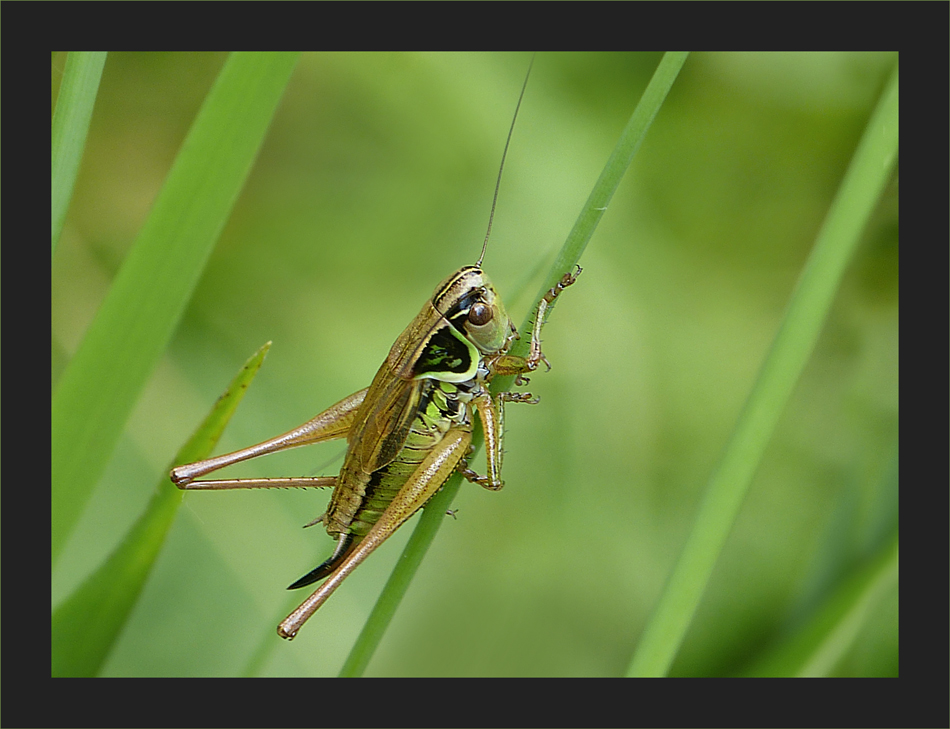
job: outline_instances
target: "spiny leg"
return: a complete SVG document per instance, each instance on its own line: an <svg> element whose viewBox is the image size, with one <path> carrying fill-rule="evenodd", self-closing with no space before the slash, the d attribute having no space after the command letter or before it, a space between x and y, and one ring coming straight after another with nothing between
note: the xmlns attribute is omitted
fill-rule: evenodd
<svg viewBox="0 0 950 729"><path fill-rule="evenodd" d="M436 493L456 467L471 442L471 431L451 428L441 442L432 449L397 494L368 534L343 558L323 584L278 626L278 635L291 640L306 620L323 604L348 575Z"/></svg>
<svg viewBox="0 0 950 729"><path fill-rule="evenodd" d="M504 417L504 403L509 402L535 404L539 403L539 398L535 398L529 393L501 392L492 397L486 394L472 400L482 422L485 442L488 475L482 476L468 468L468 457L472 454L473 448L460 463L458 469L462 476L471 482L493 491L499 490L505 485L500 476L503 457Z"/></svg>
<svg viewBox="0 0 950 729"><path fill-rule="evenodd" d="M304 445L346 437L355 419L356 414L366 395L368 387L340 401L297 428L275 438L241 450L193 463L180 465L171 470L170 477L179 489L193 488L259 488L274 487L266 484L247 486L198 486L195 479L229 465L260 456ZM227 480L219 482L233 483L237 480Z"/></svg>
<svg viewBox="0 0 950 729"><path fill-rule="evenodd" d="M327 477L295 477L224 479L187 481L177 486L183 490L219 490L265 488L326 488L336 486L337 476L329 476Z"/></svg>
<svg viewBox="0 0 950 729"><path fill-rule="evenodd" d="M459 468L460 473L470 481L491 490L500 490L504 484L500 477L503 453L504 415L504 403L509 402L536 404L540 401L527 393L501 392L492 397L485 393L473 399L472 404L476 409L482 422L485 440L488 474L483 477L467 467L467 458ZM563 290L574 283L582 270L578 265L577 270L563 275L559 282L546 293L539 302L531 337L530 353L528 358L506 354L486 358L491 377L499 375L514 375L517 386L527 384L528 379L524 374L535 370L542 361L550 370L550 365L541 351L540 333L547 309ZM513 336L509 338L509 345L518 333L513 331Z"/></svg>
<svg viewBox="0 0 950 729"><path fill-rule="evenodd" d="M532 333L530 354L526 361L528 371L533 371L538 365L542 360L550 371L550 366L541 351L540 331L543 325L547 309L562 292L569 286L575 283L583 269L576 263L577 272L569 272L563 275L559 282L544 295L538 305L538 309L533 328Z"/></svg>
<svg viewBox="0 0 950 729"><path fill-rule="evenodd" d="M558 283L547 292L538 303L537 311L532 328L529 356L525 357L503 354L489 359L488 365L492 375L516 375L516 383L520 385L527 381L523 374L536 370L541 361L550 369L550 365L542 353L540 334L548 308L560 294L566 288L574 283L582 270L579 265L576 272L564 274Z"/></svg>

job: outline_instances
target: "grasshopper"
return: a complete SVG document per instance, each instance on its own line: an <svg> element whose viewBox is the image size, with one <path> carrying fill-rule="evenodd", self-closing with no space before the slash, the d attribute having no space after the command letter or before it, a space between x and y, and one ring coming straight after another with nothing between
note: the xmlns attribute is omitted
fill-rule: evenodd
<svg viewBox="0 0 950 729"><path fill-rule="evenodd" d="M507 148L527 82L526 76L503 155L485 241L478 261L457 270L440 283L411 324L401 333L369 386L341 400L301 426L275 438L232 453L173 468L169 477L182 490L303 487L334 488L326 512L306 526L322 523L337 545L329 558L287 588L300 588L327 579L277 627L279 636L291 640L306 620L323 604L349 574L431 498L457 469L468 480L491 490L501 489L505 403L538 403L529 393L503 392L492 395L487 387L495 376L514 375L519 386L542 362L550 368L541 350L540 334L547 309L564 289L574 283L581 270L565 274L539 301L527 358L508 353L518 334L487 274L482 269ZM195 480L231 464L291 448L345 437L349 446L338 476L320 477ZM488 473L482 476L467 467L476 413L483 427Z"/></svg>

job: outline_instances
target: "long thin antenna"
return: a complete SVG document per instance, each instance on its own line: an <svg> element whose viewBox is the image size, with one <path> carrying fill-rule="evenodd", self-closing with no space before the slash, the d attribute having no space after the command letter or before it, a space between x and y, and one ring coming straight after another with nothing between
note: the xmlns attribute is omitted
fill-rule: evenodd
<svg viewBox="0 0 950 729"><path fill-rule="evenodd" d="M493 198L487 230L481 254L476 264L480 268L487 249L488 240L490 236L495 209L499 191L502 174L507 153L515 124L533 64L535 56L532 55L513 118L504 149Z"/></svg>

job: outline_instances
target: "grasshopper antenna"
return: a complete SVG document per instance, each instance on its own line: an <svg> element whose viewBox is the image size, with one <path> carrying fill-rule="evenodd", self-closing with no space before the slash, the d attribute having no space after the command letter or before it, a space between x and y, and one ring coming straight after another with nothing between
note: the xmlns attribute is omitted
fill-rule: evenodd
<svg viewBox="0 0 950 729"><path fill-rule="evenodd" d="M494 192L486 235L480 257L476 263L476 267L481 267L487 248L488 241L490 236L494 214L498 196L502 174L507 153L513 131L520 107L526 88L535 57L536 56L532 55L515 111L504 149Z"/></svg>

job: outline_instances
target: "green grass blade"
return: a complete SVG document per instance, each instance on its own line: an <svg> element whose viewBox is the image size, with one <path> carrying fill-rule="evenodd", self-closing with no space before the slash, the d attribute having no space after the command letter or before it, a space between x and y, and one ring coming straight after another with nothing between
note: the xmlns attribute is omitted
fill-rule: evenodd
<svg viewBox="0 0 950 729"><path fill-rule="evenodd" d="M630 664L627 676L665 676L680 646L757 467L779 419L819 335L847 265L855 249L860 236L894 166L898 150L898 70L896 66L866 128L792 296L783 321L719 463L710 480L693 529Z"/></svg>
<svg viewBox="0 0 950 729"><path fill-rule="evenodd" d="M591 237L685 61L689 53L666 53L663 58L621 136L537 296L536 302L578 261ZM393 616L461 485L462 477L456 474L451 477L440 491L429 501L402 555L357 640L341 671L340 676L357 676L362 675ZM491 390L498 393L510 387L514 377L493 379ZM522 336L511 352L523 355L527 352L530 337ZM534 315L533 311L519 331L527 332ZM482 435L480 429L472 440L476 449L481 443Z"/></svg>
<svg viewBox="0 0 950 729"><path fill-rule="evenodd" d="M774 644L755 659L740 675L752 677L814 677L852 674L852 669L844 667L850 654L867 648L868 643L880 638L873 624L876 611L887 609L889 597L896 602L899 579L898 499L899 479L899 444L895 433L892 459L883 473L876 489L877 495L871 510L874 514L856 551L843 559L833 581L826 576L823 581L830 586L822 591L820 600L807 602L808 611L794 609L789 613L788 625ZM813 574L827 573L827 550L817 553ZM834 519L827 527L829 539L840 540L843 522ZM893 615L895 635L897 612Z"/></svg>
<svg viewBox="0 0 950 729"><path fill-rule="evenodd" d="M235 53L229 58L199 112L149 216L76 353L65 370L53 396L51 425L52 455L52 559L54 564L105 466L141 390L170 339L249 172L297 59L297 54Z"/></svg>
<svg viewBox="0 0 950 729"><path fill-rule="evenodd" d="M688 52L668 52L663 56L651 80L625 128L571 231L534 300L538 302L579 260L641 144L655 117L666 98L688 56ZM527 354L530 344L530 337L522 336L512 347L512 354L523 356ZM510 389L515 377L502 377L492 382L492 392L499 392ZM518 331L528 332L536 314L536 305ZM557 304L556 300L547 310L548 316Z"/></svg>
<svg viewBox="0 0 950 729"><path fill-rule="evenodd" d="M60 237L79 168L106 57L106 52L70 52L67 57L64 73L52 122L51 143L51 220L52 228L51 251L54 255Z"/></svg>
<svg viewBox="0 0 950 729"><path fill-rule="evenodd" d="M745 675L763 677L795 676L800 677L827 677L852 646L865 623L867 615L879 602L886 591L896 587L899 573L899 542L897 533L875 553L843 578L807 622L791 637L757 662Z"/></svg>
<svg viewBox="0 0 950 729"><path fill-rule="evenodd" d="M173 486L167 476L163 474L146 509L117 548L52 614L52 676L97 676L127 621L156 560L182 500L183 492ZM216 403L209 414L176 456L173 465L192 462L208 457L260 367L270 347L269 341L248 360Z"/></svg>

